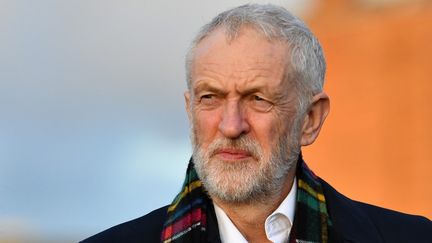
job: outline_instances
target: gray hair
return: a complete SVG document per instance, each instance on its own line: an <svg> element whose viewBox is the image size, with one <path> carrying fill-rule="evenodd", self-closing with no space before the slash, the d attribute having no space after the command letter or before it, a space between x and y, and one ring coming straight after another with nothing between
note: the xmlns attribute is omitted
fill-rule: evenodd
<svg viewBox="0 0 432 243"><path fill-rule="evenodd" d="M248 26L253 28L267 39L271 41L278 40L286 42L288 46L288 51L287 56L290 56L286 76L289 80L294 82L294 86L298 94L299 112L305 111L313 95L322 91L325 77L326 65L322 49L317 39L303 22L284 8L270 4L263 5L255 4L247 4L226 11L213 18L212 21L202 27L194 39L186 56L186 74L188 89L191 90L191 69L194 59L194 51L197 45L214 31L219 28L223 28L228 40L234 40L237 36L243 27Z"/></svg>

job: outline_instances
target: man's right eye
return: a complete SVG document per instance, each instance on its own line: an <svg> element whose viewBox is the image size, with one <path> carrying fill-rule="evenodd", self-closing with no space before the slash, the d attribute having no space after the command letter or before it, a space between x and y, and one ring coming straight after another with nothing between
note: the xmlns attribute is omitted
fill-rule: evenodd
<svg viewBox="0 0 432 243"><path fill-rule="evenodd" d="M201 105L208 108L212 108L218 105L219 101L218 97L214 94L203 94L205 95L201 95L199 100Z"/></svg>
<svg viewBox="0 0 432 243"><path fill-rule="evenodd" d="M210 99L214 98L214 95L212 94L206 94L201 96L201 100L206 99Z"/></svg>

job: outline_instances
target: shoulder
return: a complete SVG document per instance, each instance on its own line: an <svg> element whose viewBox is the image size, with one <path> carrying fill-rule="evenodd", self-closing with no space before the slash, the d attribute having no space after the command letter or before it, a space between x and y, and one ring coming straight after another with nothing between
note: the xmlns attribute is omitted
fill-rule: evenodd
<svg viewBox="0 0 432 243"><path fill-rule="evenodd" d="M363 203L357 202L356 203L368 216L372 221L380 233L385 236L391 242L398 242L402 239L409 239L409 242L432 242L432 222L428 219L424 217L416 215L411 215Z"/></svg>
<svg viewBox="0 0 432 243"><path fill-rule="evenodd" d="M167 206L160 208L153 211L148 214L141 217L118 225L108 229L82 241L82 243L98 243L121 242L160 242L160 238L162 230L163 224L166 218Z"/></svg>
<svg viewBox="0 0 432 243"><path fill-rule="evenodd" d="M322 181L325 197L327 202L327 206L334 229L338 234L355 242L361 239L368 239L368 242L431 242L432 222L427 218L420 216L410 215L356 201L350 199L341 194L324 181Z"/></svg>

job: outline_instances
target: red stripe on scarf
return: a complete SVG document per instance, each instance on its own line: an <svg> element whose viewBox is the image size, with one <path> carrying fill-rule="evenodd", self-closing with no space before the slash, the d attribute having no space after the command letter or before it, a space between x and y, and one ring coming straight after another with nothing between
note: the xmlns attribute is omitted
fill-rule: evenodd
<svg viewBox="0 0 432 243"><path fill-rule="evenodd" d="M170 225L166 227L163 232L163 239L161 240L165 240L171 238L172 234L172 225Z"/></svg>
<svg viewBox="0 0 432 243"><path fill-rule="evenodd" d="M164 240L168 239L192 226L195 222L200 222L200 220L205 228L206 219L206 215L202 213L202 212L201 208L197 208L192 211L192 212L187 214L178 220L173 224L166 227L163 233L163 238Z"/></svg>

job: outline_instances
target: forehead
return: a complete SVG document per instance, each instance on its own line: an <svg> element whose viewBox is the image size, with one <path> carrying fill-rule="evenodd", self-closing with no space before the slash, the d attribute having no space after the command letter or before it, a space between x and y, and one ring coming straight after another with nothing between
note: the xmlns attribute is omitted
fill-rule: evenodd
<svg viewBox="0 0 432 243"><path fill-rule="evenodd" d="M213 31L195 47L193 55L193 61L191 67L191 77L193 83L202 76L206 74L211 76L213 75L222 77L226 79L230 78L236 80L253 80L266 78L275 81L282 82L285 72L287 64L287 47L286 43L276 40L271 41L265 38L262 34L251 28L246 27L241 29L235 39L228 39L224 29L220 28Z"/></svg>

